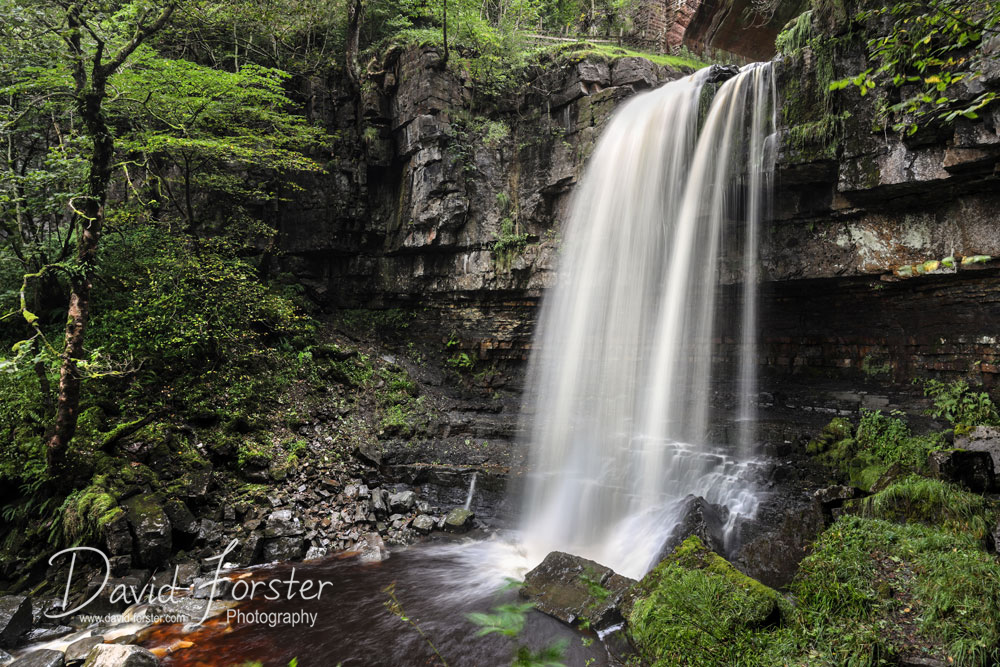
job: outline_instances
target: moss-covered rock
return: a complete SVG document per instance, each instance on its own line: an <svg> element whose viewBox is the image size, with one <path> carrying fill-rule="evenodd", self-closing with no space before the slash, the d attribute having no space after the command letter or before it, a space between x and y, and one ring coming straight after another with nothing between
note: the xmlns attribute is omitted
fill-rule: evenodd
<svg viewBox="0 0 1000 667"><path fill-rule="evenodd" d="M737 571L728 561L708 549L697 536L691 536L632 588L621 608L627 620L630 635L642 654L657 665L704 664L727 664L717 654L719 644L748 631L775 625L780 621L784 600L778 592Z"/></svg>

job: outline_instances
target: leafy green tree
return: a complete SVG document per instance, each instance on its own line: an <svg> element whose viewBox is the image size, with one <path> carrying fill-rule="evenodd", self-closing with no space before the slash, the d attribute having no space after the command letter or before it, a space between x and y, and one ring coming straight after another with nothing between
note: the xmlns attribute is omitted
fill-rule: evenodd
<svg viewBox="0 0 1000 667"><path fill-rule="evenodd" d="M70 293L54 425L46 446L49 465L58 474L63 474L66 449L76 430L80 401L81 375L79 363L86 359L85 336L90 316L91 295L96 267L96 258L104 223L105 205L112 176L115 145L114 134L107 121L105 106L109 96L109 80L116 71L127 63L137 48L166 24L178 2L168 2L160 6L150 3L110 4L111 8L126 13L120 20L110 20L102 3L80 2L57 2L52 5L35 5L35 20L64 43L63 67L51 74L57 80L60 73L68 73L72 81L68 88L73 104L83 126L82 134L89 142L83 191L69 202L76 245L74 264L69 273ZM22 306L22 315L33 326L38 317Z"/></svg>
<svg viewBox="0 0 1000 667"><path fill-rule="evenodd" d="M254 295L252 268L205 237L253 229L245 245L267 237L267 228L252 224L248 209L266 204L294 183L290 174L321 170L322 166L302 153L328 139L324 133L308 124L284 91L290 74L246 59L240 64L234 49L231 72L178 57L165 57L150 41L182 7L188 18L206 3L192 2L10 2L0 2L0 48L5 56L0 72L0 140L6 148L0 199L0 274L12 288L0 295L9 312L4 324L21 319L32 344L19 347L19 362L32 349L42 397L50 394L44 359L59 359L59 380L46 447L50 470L63 470L67 447L75 434L83 381L93 374L131 372L134 353L157 352L148 346L114 346L122 355L114 360L87 345L87 332L92 320L94 280L112 278L112 272L102 269L101 239L107 229L123 235L155 232L161 241L146 248L152 256L178 260L147 263L145 276L175 268L188 284L225 283L242 295ZM52 343L43 307L66 319L63 345ZM252 329L255 309L249 308L234 320ZM69 307L59 308L50 295L69 290ZM207 335L227 339L223 328L209 328ZM184 257L196 257L204 266L183 262ZM124 318L138 321L127 310L115 311ZM144 288L166 284L154 277ZM143 302L156 309L157 296ZM272 301L258 294L265 310Z"/></svg>

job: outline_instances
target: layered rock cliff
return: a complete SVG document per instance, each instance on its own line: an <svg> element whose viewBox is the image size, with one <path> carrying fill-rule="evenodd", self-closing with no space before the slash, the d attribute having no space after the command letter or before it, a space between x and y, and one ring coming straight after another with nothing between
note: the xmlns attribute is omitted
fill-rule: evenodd
<svg viewBox="0 0 1000 667"><path fill-rule="evenodd" d="M623 99L685 73L635 58L559 55L527 70L516 94L484 106L471 73L441 66L436 50L416 47L387 53L381 63L370 65L361 109L317 85L313 110L326 116L340 135L325 182L312 184L279 214L283 262L329 307L405 308L417 314L407 335L450 343L484 364L519 362L527 357L539 297L556 279L555 262L570 195L605 121ZM1000 275L987 258L1000 254L998 175L1000 111L904 139L887 128L879 112L886 92L864 98L850 88L834 97L827 92L828 81L857 72L864 64L863 41L851 35L846 13L817 12L812 21L841 46L818 53L807 46L777 59L780 141L773 212L761 251L762 315L761 364L769 393L799 384L832 387L848 397L832 409L850 410L867 401L885 405L888 390L913 393L909 380L919 375L978 373L988 385L1000 367L993 322L1000 313ZM727 304L739 296L740 271L724 267ZM1000 72L994 71L968 88L1000 86ZM734 346L724 331L720 341L720 359L729 359Z"/></svg>

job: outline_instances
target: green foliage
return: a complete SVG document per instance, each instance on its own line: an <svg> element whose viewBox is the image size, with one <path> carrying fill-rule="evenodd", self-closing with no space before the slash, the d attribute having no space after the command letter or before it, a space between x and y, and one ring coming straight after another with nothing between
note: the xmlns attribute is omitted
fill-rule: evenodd
<svg viewBox="0 0 1000 667"><path fill-rule="evenodd" d="M880 364L873 355L866 355L862 360L861 368L863 373L870 378L874 378L883 375L888 375L891 371L891 366L888 360L883 360Z"/></svg>
<svg viewBox="0 0 1000 667"><path fill-rule="evenodd" d="M884 110L894 118L893 129L913 134L923 125L930 123L950 123L958 118L976 119L981 111L996 100L997 92L987 90L965 99L960 92L961 87L981 76L988 57L983 54L981 46L985 34L995 33L1000 20L1000 5L989 0L936 0L932 3L915 0L894 3L861 11L855 20L884 26L888 32L871 38L867 44L869 60L874 66L853 76L830 83L831 91L854 85L863 97L878 85L889 85L899 90L902 99Z"/></svg>
<svg viewBox="0 0 1000 667"><path fill-rule="evenodd" d="M511 667L564 667L565 654L569 644L566 638L557 640L551 644L535 651L526 646L519 646L515 654Z"/></svg>
<svg viewBox="0 0 1000 667"><path fill-rule="evenodd" d="M119 506L116 497L108 491L104 477L99 475L95 477L90 486L85 489L75 491L68 496L61 507L63 532L67 543L79 543L97 537L99 528L111 521L123 515L123 511Z"/></svg>
<svg viewBox="0 0 1000 667"><path fill-rule="evenodd" d="M240 444L238 448L238 456L237 463L240 468L256 467L260 468L267 467L272 460L274 455L272 449L261 443L251 439L244 439Z"/></svg>
<svg viewBox="0 0 1000 667"><path fill-rule="evenodd" d="M321 129L309 125L303 116L291 112L295 109L282 87L290 75L282 70L251 64L242 65L236 73L210 68L187 60L164 58L148 47L138 50L132 66L118 73L111 81L123 93L109 109L109 116L134 129L117 140L121 149L134 156L132 162L150 175L153 201L171 203L177 213L192 226L198 221L191 199L216 194L243 199L264 201L274 197L269 180L251 177L253 172L238 173L237 169L263 166L272 173L321 171L320 165L302 153L329 139Z"/></svg>
<svg viewBox="0 0 1000 667"><path fill-rule="evenodd" d="M450 367L459 372L470 371L475 367L475 360L466 352L459 352L445 360Z"/></svg>
<svg viewBox="0 0 1000 667"><path fill-rule="evenodd" d="M557 54L563 58L577 60L594 56L604 60L613 60L624 57L641 57L662 66L693 70L707 67L710 63L692 55L680 55L651 53L609 44L582 41L575 43L561 45L552 49Z"/></svg>
<svg viewBox="0 0 1000 667"><path fill-rule="evenodd" d="M497 238L492 249L495 260L502 268L509 268L515 256L521 253L526 246L529 237L528 233L521 233L514 219L505 216L501 221Z"/></svg>
<svg viewBox="0 0 1000 667"><path fill-rule="evenodd" d="M328 370L331 378L343 384L356 388L365 386L374 375L375 369L367 356L359 353L340 360L334 360L329 363Z"/></svg>
<svg viewBox="0 0 1000 667"><path fill-rule="evenodd" d="M348 309L337 312L337 319L347 331L359 334L386 336L401 333L408 327L414 316L413 312L400 309Z"/></svg>
<svg viewBox="0 0 1000 667"><path fill-rule="evenodd" d="M130 355L146 363L153 359L162 364L195 364L207 359L236 359L254 356L267 336L291 336L304 321L287 300L272 293L258 279L254 268L240 257L241 245L228 239L218 238L199 242L174 235L162 228L140 222L123 229L122 234L109 237L103 248L102 259L107 269L107 278L117 289L99 294L101 307L95 317L94 336L120 356Z"/></svg>
<svg viewBox="0 0 1000 667"><path fill-rule="evenodd" d="M806 46L809 40L812 36L812 10L807 10L794 19L788 27L779 33L775 41L775 45L776 49L779 54L789 54L799 50Z"/></svg>
<svg viewBox="0 0 1000 667"><path fill-rule="evenodd" d="M965 380L956 380L948 383L933 379L923 381L923 394L932 399L933 407L928 412L932 417L945 419L954 426L1000 425L1000 416L994 403L986 392L974 392Z"/></svg>
<svg viewBox="0 0 1000 667"><path fill-rule="evenodd" d="M580 574L580 581L587 587L588 593L595 601L591 605L596 605L605 601L612 592L602 586L597 574L589 570Z"/></svg>
<svg viewBox="0 0 1000 667"><path fill-rule="evenodd" d="M529 603L506 604L495 607L492 613L471 613L467 615L468 619L479 627L475 636L483 636L493 633L497 633L509 637L517 637L523 629L527 612L534 608L534 603Z"/></svg>
<svg viewBox="0 0 1000 667"><path fill-rule="evenodd" d="M839 470L846 479L859 488L867 490L893 466L910 471L920 471L925 468L928 454L945 445L942 434L914 435L902 419L903 414L897 411L887 415L879 411L862 409L856 435L852 438L849 422L839 417L824 429L819 438L809 443L807 452L814 455L820 463Z"/></svg>
<svg viewBox="0 0 1000 667"><path fill-rule="evenodd" d="M471 622L479 627L475 636L479 637L495 633L511 638L517 638L523 630L526 620L526 615L535 607L534 602L501 604L493 608L492 613L475 612L465 615ZM537 651L532 651L529 646L521 645L516 648L512 664L515 667L562 667L568 643L566 639L561 639ZM507 589L512 585L509 580Z"/></svg>

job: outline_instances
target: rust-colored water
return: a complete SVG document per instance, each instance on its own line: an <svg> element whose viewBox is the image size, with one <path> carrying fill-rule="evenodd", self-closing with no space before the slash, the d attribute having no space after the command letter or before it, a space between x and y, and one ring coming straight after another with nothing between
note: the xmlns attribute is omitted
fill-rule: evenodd
<svg viewBox="0 0 1000 667"><path fill-rule="evenodd" d="M164 667L203 667L261 662L266 667L284 667L295 657L301 667L345 665L384 667L439 665L443 663L428 643L429 638L450 666L486 667L510 664L519 641L536 649L562 638L570 640L566 664L582 665L594 657L593 665L607 665L606 656L598 641L587 647L584 637L554 619L532 611L518 642L495 634L476 638L477 628L465 616L474 611L488 612L494 606L514 597L509 592L502 599L468 583L474 579L468 556L456 558L449 550L416 548L394 553L387 562L365 565L354 559L331 558L321 561L295 564L295 579L331 582L319 600L256 600L240 605L240 611L279 612L308 612L318 614L314 627L228 622L225 614L192 632L184 632L181 625L166 625L153 628L142 645L161 655ZM427 638L386 608L387 594L384 589L393 583L404 614L426 634ZM291 564L254 571L253 579L287 578Z"/></svg>

